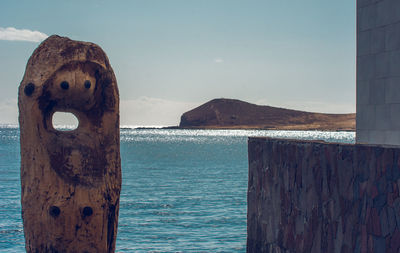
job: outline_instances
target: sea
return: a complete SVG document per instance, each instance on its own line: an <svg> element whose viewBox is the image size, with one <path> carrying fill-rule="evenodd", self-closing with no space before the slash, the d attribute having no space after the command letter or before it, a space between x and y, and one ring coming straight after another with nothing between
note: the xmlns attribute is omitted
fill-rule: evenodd
<svg viewBox="0 0 400 253"><path fill-rule="evenodd" d="M120 210L116 252L246 252L246 228L248 167L247 144L248 137L255 136L312 140L322 140L330 142L355 143L355 132L287 131L253 130L184 130L180 129L140 128L125 126L120 131L121 144L120 148L121 152L123 181L120 202ZM20 162L19 129L15 126L0 126L0 252L24 252L24 240L20 199Z"/></svg>

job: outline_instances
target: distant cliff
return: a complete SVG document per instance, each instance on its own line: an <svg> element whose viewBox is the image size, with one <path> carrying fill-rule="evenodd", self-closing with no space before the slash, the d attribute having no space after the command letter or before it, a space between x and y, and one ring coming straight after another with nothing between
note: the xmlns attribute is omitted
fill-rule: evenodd
<svg viewBox="0 0 400 253"><path fill-rule="evenodd" d="M233 129L237 128L242 129L248 128L253 129L270 129L293 130L325 130L329 131L346 130L355 130L355 113L351 114L333 114L315 113L286 109L268 106L262 106L253 104L238 100L230 99L214 99L192 110L184 113L181 117L179 128L211 128L222 129L224 128Z"/></svg>

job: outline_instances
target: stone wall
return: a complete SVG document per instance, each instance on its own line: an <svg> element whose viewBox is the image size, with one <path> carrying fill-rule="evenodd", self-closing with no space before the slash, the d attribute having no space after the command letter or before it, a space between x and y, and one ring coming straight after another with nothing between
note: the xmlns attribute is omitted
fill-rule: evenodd
<svg viewBox="0 0 400 253"><path fill-rule="evenodd" d="M400 248L400 200L399 196L400 178L400 148L365 145L338 144L319 142L286 140L263 138L249 138L248 223L247 252L398 252Z"/></svg>
<svg viewBox="0 0 400 253"><path fill-rule="evenodd" d="M400 0L357 0L357 114L356 124L357 132L356 137L357 143L378 144L400 144Z"/></svg>

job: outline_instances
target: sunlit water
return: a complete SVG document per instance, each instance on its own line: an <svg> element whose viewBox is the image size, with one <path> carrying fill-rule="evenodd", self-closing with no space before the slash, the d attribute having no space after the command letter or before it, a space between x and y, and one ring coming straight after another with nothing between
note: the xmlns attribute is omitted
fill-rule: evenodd
<svg viewBox="0 0 400 253"><path fill-rule="evenodd" d="M121 152L123 176L117 246L117 252L245 252L246 238L246 200L248 163L247 158L247 136L266 136L280 138L325 140L331 142L354 143L354 132L283 131L229 130L194 130L136 129L123 128L121 132ZM19 166L20 162L19 147L19 130L11 127L1 127L0 135L0 252L24 252L23 228L21 219Z"/></svg>

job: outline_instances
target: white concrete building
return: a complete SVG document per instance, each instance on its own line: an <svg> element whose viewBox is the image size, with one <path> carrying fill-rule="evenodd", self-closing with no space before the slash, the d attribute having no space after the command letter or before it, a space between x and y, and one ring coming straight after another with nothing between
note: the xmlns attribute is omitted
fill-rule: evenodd
<svg viewBox="0 0 400 253"><path fill-rule="evenodd" d="M400 0L357 0L357 100L356 139L356 143L383 144L387 144L400 145Z"/></svg>

